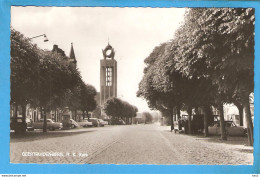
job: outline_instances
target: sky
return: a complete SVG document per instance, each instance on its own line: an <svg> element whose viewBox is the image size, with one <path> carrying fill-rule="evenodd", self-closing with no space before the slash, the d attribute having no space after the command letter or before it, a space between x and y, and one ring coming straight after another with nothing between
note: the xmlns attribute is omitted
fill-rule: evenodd
<svg viewBox="0 0 260 177"><path fill-rule="evenodd" d="M144 99L135 97L139 83L143 76L143 70L145 66L144 60L152 52L153 48L173 38L175 30L182 24L185 8L132 8L98 7L37 7L30 6L26 7L11 7L11 26L22 33L27 37L34 37L42 34L46 34L49 41L44 43L42 37L36 38L32 40L39 48L51 50L56 43L65 53L68 57L70 51L71 43L73 43L75 54L77 61L77 66L85 83L93 85L98 92L100 89L100 60L103 59L102 50L107 46L108 42L115 50L115 56L118 66L118 97L138 107L139 111L150 111Z"/></svg>

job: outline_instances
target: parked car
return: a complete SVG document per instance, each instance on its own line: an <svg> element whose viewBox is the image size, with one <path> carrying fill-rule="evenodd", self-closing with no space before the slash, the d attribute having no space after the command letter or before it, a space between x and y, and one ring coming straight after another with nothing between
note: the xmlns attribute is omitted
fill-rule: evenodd
<svg viewBox="0 0 260 177"><path fill-rule="evenodd" d="M88 121L87 119L84 119L80 122L78 122L79 125L83 127L92 127L93 125L93 123Z"/></svg>
<svg viewBox="0 0 260 177"><path fill-rule="evenodd" d="M121 119L114 119L116 120L112 120L112 125L126 125L125 121Z"/></svg>
<svg viewBox="0 0 260 177"><path fill-rule="evenodd" d="M225 127L227 135L234 136L245 136L247 135L247 131L246 128L242 127L243 126L238 126L232 121L224 121L225 123ZM210 135L220 135L221 133L220 127L220 123L221 122L217 121L215 122L211 125L208 127L208 131Z"/></svg>
<svg viewBox="0 0 260 177"><path fill-rule="evenodd" d="M99 126L105 126L106 125L105 121L101 120L103 119L98 119L99 123Z"/></svg>
<svg viewBox="0 0 260 177"><path fill-rule="evenodd" d="M119 121L119 125L126 125L125 120L124 122L121 118Z"/></svg>
<svg viewBox="0 0 260 177"><path fill-rule="evenodd" d="M54 122L53 120L49 119L47 119L47 129L52 130L50 131L54 131L56 129L61 129L62 127L62 123L58 122ZM33 129L43 129L43 127L44 119L40 119L39 121L33 123L32 126Z"/></svg>
<svg viewBox="0 0 260 177"><path fill-rule="evenodd" d="M89 121L92 122L93 126L98 127L99 125L100 124L98 119L96 118L89 118Z"/></svg>
<svg viewBox="0 0 260 177"><path fill-rule="evenodd" d="M103 120L104 125L108 125L108 121Z"/></svg>
<svg viewBox="0 0 260 177"><path fill-rule="evenodd" d="M191 121L191 132L197 134L195 133L202 132L204 129L204 115L200 114L196 114L198 115L193 115ZM188 125L188 115L182 115L181 119L178 120L178 130L181 131L184 129L184 133L187 134L188 134L189 130ZM210 115L209 120L208 118L208 123L209 125L213 123L216 118L217 120L218 115Z"/></svg>
<svg viewBox="0 0 260 177"><path fill-rule="evenodd" d="M70 120L70 126L71 124L70 128L75 128L79 127L79 125L75 120L71 119Z"/></svg>
<svg viewBox="0 0 260 177"><path fill-rule="evenodd" d="M19 124L22 124L22 117L17 117L17 121L15 123L15 119L13 116L10 120L10 129L13 130L15 129L15 126L19 126ZM27 129L30 130L28 129L32 128L32 120L28 118L25 119Z"/></svg>

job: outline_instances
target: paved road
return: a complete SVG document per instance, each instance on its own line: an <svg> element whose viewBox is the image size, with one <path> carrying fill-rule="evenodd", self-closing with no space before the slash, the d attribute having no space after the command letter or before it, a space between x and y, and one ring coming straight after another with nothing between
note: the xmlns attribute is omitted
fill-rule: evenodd
<svg viewBox="0 0 260 177"><path fill-rule="evenodd" d="M180 134L170 133L168 127L162 127L155 125L129 125L127 126L112 126L96 128L49 132L46 134L39 132L28 132L27 137L13 137L11 134L10 153L10 157L11 163L62 163L83 164L87 163L96 164L212 164L234 165L243 164L253 164L253 148L242 144L246 142L246 138L241 138L235 137L226 142L219 141L217 137L204 138L200 136L191 136Z"/></svg>

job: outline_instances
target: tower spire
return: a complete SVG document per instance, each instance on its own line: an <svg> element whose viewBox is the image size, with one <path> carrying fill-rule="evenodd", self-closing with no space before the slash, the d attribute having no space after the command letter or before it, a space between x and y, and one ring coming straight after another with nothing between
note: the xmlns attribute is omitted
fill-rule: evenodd
<svg viewBox="0 0 260 177"><path fill-rule="evenodd" d="M74 59L72 60L76 61L75 53L74 52L73 43L71 43L71 48L69 57L71 58L69 59Z"/></svg>

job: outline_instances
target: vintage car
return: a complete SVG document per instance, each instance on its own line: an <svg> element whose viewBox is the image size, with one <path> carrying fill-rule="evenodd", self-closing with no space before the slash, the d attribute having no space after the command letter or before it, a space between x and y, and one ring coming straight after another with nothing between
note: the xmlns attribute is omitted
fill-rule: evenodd
<svg viewBox="0 0 260 177"><path fill-rule="evenodd" d="M47 119L47 129L54 131L56 129L61 129L62 127L62 123L58 122L54 122L53 120L49 119ZM32 126L33 129L43 129L43 127L44 119L40 119L39 121L33 123Z"/></svg>
<svg viewBox="0 0 260 177"><path fill-rule="evenodd" d="M85 119L81 120L83 121L78 122L79 125L83 127L92 127L93 125L93 123L88 121L87 118Z"/></svg>
<svg viewBox="0 0 260 177"><path fill-rule="evenodd" d="M238 126L232 121L225 121L225 127L227 135L232 136L246 136L247 134L247 132L246 128L242 127L243 126ZM220 123L219 121L215 121L213 124L208 127L208 131L210 135L220 135L221 133L220 127Z"/></svg>
<svg viewBox="0 0 260 177"><path fill-rule="evenodd" d="M22 123L22 117L17 117L15 122L15 118L12 117L10 120L10 128L11 130L15 130L16 125L17 126L20 126ZM32 127L32 120L28 118L26 118L25 121L27 130L30 130Z"/></svg>
<svg viewBox="0 0 260 177"><path fill-rule="evenodd" d="M103 124L106 125L108 125L108 121L103 120Z"/></svg>
<svg viewBox="0 0 260 177"><path fill-rule="evenodd" d="M125 121L121 119L117 122L119 122L118 125L126 125Z"/></svg>
<svg viewBox="0 0 260 177"><path fill-rule="evenodd" d="M79 127L79 125L75 120L71 119L70 120L70 128L73 128L71 129Z"/></svg>
<svg viewBox="0 0 260 177"><path fill-rule="evenodd" d="M100 126L100 123L98 119L96 118L89 118L89 121L92 122L93 126L96 127Z"/></svg>
<svg viewBox="0 0 260 177"><path fill-rule="evenodd" d="M196 133L195 134L199 132L203 132L204 130L204 115L199 114L197 115L192 115L191 124L191 129L192 133ZM182 115L182 116L178 121L178 129L181 133L184 128L184 133L187 134L188 134L188 115ZM218 115L210 115L209 120L208 118L208 123L209 125L213 123L216 118L217 120Z"/></svg>
<svg viewBox="0 0 260 177"><path fill-rule="evenodd" d="M99 126L103 126L107 125L105 121L101 119L98 119L99 123Z"/></svg>

